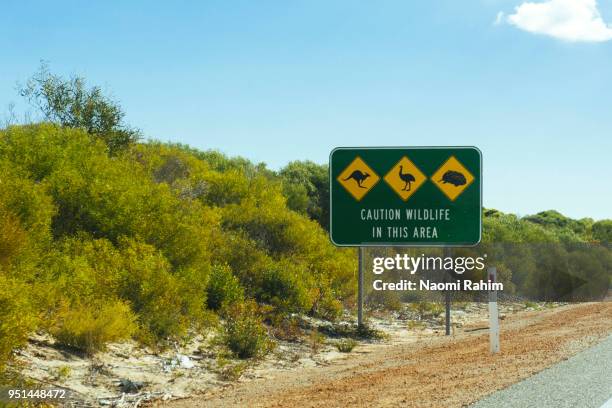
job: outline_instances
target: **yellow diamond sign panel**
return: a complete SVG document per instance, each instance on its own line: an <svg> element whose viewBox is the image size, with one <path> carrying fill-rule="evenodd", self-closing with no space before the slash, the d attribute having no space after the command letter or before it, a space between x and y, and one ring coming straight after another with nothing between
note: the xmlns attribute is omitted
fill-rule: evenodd
<svg viewBox="0 0 612 408"><path fill-rule="evenodd" d="M404 156L384 177L384 179L395 192L400 196L402 200L407 201L421 186L428 179L414 164L408 157Z"/></svg>
<svg viewBox="0 0 612 408"><path fill-rule="evenodd" d="M360 157L356 157L340 174L336 180L359 202L378 182L380 178Z"/></svg>
<svg viewBox="0 0 612 408"><path fill-rule="evenodd" d="M431 178L434 184L453 202L474 180L474 176L452 155L432 176Z"/></svg>

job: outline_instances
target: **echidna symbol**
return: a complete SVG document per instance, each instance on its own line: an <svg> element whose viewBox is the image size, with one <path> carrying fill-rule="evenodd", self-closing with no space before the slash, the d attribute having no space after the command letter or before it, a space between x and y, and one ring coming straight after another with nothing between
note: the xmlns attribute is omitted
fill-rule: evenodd
<svg viewBox="0 0 612 408"><path fill-rule="evenodd" d="M461 173L456 171L450 170L445 172L440 181L444 184L448 183L454 185L455 187L466 184L466 180L465 176Z"/></svg>

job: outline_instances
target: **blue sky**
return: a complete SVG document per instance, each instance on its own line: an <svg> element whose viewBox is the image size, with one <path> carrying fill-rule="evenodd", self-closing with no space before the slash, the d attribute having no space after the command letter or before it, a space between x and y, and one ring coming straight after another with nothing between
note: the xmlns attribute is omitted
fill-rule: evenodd
<svg viewBox="0 0 612 408"><path fill-rule="evenodd" d="M128 122L143 129L147 137L183 142L202 149L212 148L279 167L294 159L326 163L330 150L337 146L380 145L476 145L484 152L484 205L523 215L553 208L573 217L612 218L612 86L612 31L606 25L612 21L612 1L573 0L585 6L574 10L565 0L548 1L551 10L524 5L522 1L388 1L366 2L325 0L277 1L239 1L45 2L8 0L3 6L3 23L0 27L0 118L11 101L21 113L27 109L15 92L16 82L25 80L36 70L41 58L48 61L53 72L65 75L76 73L111 91L126 109ZM567 12L584 20L567 24L549 19Z"/></svg>

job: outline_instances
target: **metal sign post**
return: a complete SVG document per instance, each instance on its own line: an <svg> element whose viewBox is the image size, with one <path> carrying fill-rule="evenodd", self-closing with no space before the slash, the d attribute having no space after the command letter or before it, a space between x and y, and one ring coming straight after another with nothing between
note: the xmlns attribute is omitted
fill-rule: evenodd
<svg viewBox="0 0 612 408"><path fill-rule="evenodd" d="M445 290L445 335L449 336L451 333L451 294L449 290ZM444 248L444 258L452 256L451 248ZM445 274L444 278L444 282L448 281L449 274L445 271L442 272Z"/></svg>
<svg viewBox="0 0 612 408"><path fill-rule="evenodd" d="M358 326L362 327L364 323L363 314L364 292L364 247L360 246L358 249Z"/></svg>
<svg viewBox="0 0 612 408"><path fill-rule="evenodd" d="M446 290L445 293L445 335L449 336L451 333L451 295L449 290Z"/></svg>
<svg viewBox="0 0 612 408"><path fill-rule="evenodd" d="M499 319L497 301L497 290L489 290L489 327L490 351L494 354L500 352L500 334ZM489 267L487 271L488 273L488 280L492 283L496 282L496 267Z"/></svg>

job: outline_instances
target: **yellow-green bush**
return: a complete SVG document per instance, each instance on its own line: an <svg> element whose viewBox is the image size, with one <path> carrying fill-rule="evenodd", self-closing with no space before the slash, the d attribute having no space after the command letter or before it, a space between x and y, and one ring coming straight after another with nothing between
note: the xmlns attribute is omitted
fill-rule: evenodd
<svg viewBox="0 0 612 408"><path fill-rule="evenodd" d="M309 292L307 287L309 279L300 269L289 261L285 261L269 268L264 272L262 281L258 292L257 299L262 302L275 306L279 312L304 312L309 311L312 306L313 300Z"/></svg>
<svg viewBox="0 0 612 408"><path fill-rule="evenodd" d="M444 307L442 304L435 302L422 301L418 301L411 304L410 309L418 313L420 318L422 319L427 316L435 317L444 312Z"/></svg>
<svg viewBox="0 0 612 408"><path fill-rule="evenodd" d="M248 161L237 159L228 159L217 153L202 153L182 147L171 147L158 144L137 146L138 158L153 179L162 180L172 186L175 192L190 202L198 201L219 217L220 234L211 234L210 249L212 263L227 264L244 289L246 295L276 307L278 312L305 311L325 316L337 316L340 303L338 299L352 298L354 291L355 261L351 251L338 250L331 245L325 233L317 223L288 209L280 180L275 180L264 167L251 165ZM216 283L211 282L211 292L217 291ZM212 298L208 304L218 306Z"/></svg>
<svg viewBox="0 0 612 408"><path fill-rule="evenodd" d="M399 311L402 307L402 303L400 299L400 295L393 291L373 291L368 294L366 300L368 305L372 308L378 309L382 309L394 311Z"/></svg>
<svg viewBox="0 0 612 408"><path fill-rule="evenodd" d="M184 270L173 272L169 262L152 246L126 239L122 244L122 255L124 262L119 292L121 298L129 301L141 325L157 338L162 338L185 335L189 327L193 324L201 323L204 318L204 310L208 269L198 277L198 272L193 270Z"/></svg>
<svg viewBox="0 0 612 408"><path fill-rule="evenodd" d="M0 204L0 267L7 270L11 264L15 261L15 259L23 250L27 244L28 238L26 231L22 227L16 216L4 210L2 204Z"/></svg>
<svg viewBox="0 0 612 408"><path fill-rule="evenodd" d="M55 299L56 303L67 304L73 307L88 303L105 303L123 299L131 307L141 328L143 337L165 338L171 336L179 337L185 334L190 326L200 324L205 318L204 308L206 301L205 291L208 269L183 268L172 270L171 265L161 252L150 245L127 238L121 238L117 248L107 239L93 239L84 233L71 238L62 240L54 257L48 267L54 277Z"/></svg>
<svg viewBox="0 0 612 408"><path fill-rule="evenodd" d="M58 326L52 331L59 343L65 346L75 348L90 354L103 349L106 343L130 338L136 332L137 326L135 322L136 318L126 303L121 301L111 301L98 304L89 304L75 305L60 314L58 318Z"/></svg>
<svg viewBox="0 0 612 408"><path fill-rule="evenodd" d="M207 304L209 309L217 311L223 308L239 302L244 299L244 292L237 277L233 276L231 269L226 265L215 265L211 272L211 277L207 289Z"/></svg>
<svg viewBox="0 0 612 408"><path fill-rule="evenodd" d="M2 372L7 361L10 359L13 349L21 346L26 342L28 333L33 330L38 319L36 312L32 306L30 299L31 294L29 289L25 284L21 283L14 279L9 279L5 277L0 272L0 373Z"/></svg>
<svg viewBox="0 0 612 408"><path fill-rule="evenodd" d="M271 350L272 344L265 327L257 310L257 305L250 301L239 304L235 304L229 307L225 312L225 322L223 334L223 343L239 358L250 358L263 356Z"/></svg>
<svg viewBox="0 0 612 408"><path fill-rule="evenodd" d="M358 342L353 339L342 339L336 343L336 348L337 348L339 352L346 353L351 353L354 348L354 347L358 345Z"/></svg>
<svg viewBox="0 0 612 408"><path fill-rule="evenodd" d="M20 173L0 159L0 373L10 358L12 350L26 343L28 333L35 328L40 319L40 313L36 297L40 288L39 281L44 279L44 274L38 270L37 265L40 257L38 253L50 240L48 227L53 208L41 189L32 182L23 178Z"/></svg>
<svg viewBox="0 0 612 408"><path fill-rule="evenodd" d="M342 314L344 310L344 307L338 296L334 295L331 289L325 289L323 293L318 292L319 296L313 305L312 310L313 314L317 316L328 320L333 321L339 318Z"/></svg>

